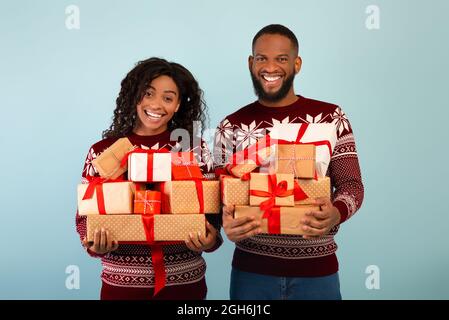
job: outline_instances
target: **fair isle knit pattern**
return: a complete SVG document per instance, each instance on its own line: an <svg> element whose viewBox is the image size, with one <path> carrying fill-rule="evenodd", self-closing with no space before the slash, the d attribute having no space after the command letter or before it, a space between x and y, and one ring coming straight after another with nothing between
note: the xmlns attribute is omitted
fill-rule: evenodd
<svg viewBox="0 0 449 320"><path fill-rule="evenodd" d="M101 258L103 268L101 278L105 282L113 286L144 288L153 288L155 279L150 247L145 245L129 244L121 244L117 250L101 256L87 251L92 256ZM181 285L198 282L205 276L206 264L201 254L191 251L183 244L163 245L164 259L166 274L166 286ZM128 137L132 144L145 149L156 149L165 148L172 151L179 151L178 145L169 141L169 133L156 136L145 137L132 134ZM82 174L82 183L87 183L87 177L99 176L91 162L113 143L117 140L111 138L99 141L91 147L86 158ZM193 151L205 177L214 178L212 157L204 142L200 147L182 151ZM82 240L86 235L86 217L76 213L76 228ZM217 248L222 241L221 236L217 241Z"/></svg>
<svg viewBox="0 0 449 320"><path fill-rule="evenodd" d="M228 161L233 153L243 149L256 142L278 124L299 123L331 123L335 124L338 139L334 149L330 164L326 175L331 178L333 204L338 208L341 214L341 222L347 221L361 206L363 199L364 192L353 133L349 121L341 108L335 105L298 96L298 100L289 106L273 108L266 107L257 102L251 103L225 118L219 125L216 132L214 154L215 160L220 166ZM236 251L234 255L233 266L243 271L267 274L289 276L311 276L327 274L338 271L338 265L335 256L337 246L334 240L334 235L339 231L339 226L335 226L328 235L314 239L305 239L301 236L289 235L277 235L261 234L236 243ZM320 269L321 260L334 265ZM327 258L333 255L333 259Z"/></svg>

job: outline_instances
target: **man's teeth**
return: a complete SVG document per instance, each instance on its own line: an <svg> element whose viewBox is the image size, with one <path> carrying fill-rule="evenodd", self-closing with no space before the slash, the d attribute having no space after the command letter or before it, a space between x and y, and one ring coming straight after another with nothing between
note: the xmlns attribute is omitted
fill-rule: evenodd
<svg viewBox="0 0 449 320"><path fill-rule="evenodd" d="M268 76L264 75L263 78L267 81L272 82L270 81L275 81L281 78L280 76Z"/></svg>
<svg viewBox="0 0 449 320"><path fill-rule="evenodd" d="M148 116L155 118L161 118L162 116L162 114L158 114L150 112L146 110L145 109L145 114Z"/></svg>

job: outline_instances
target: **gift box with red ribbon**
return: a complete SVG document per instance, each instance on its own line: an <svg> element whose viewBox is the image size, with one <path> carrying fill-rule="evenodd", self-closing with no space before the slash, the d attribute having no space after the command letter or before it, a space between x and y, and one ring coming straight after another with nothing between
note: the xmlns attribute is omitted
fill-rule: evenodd
<svg viewBox="0 0 449 320"><path fill-rule="evenodd" d="M172 153L172 176L173 180L186 180L203 179L202 173L198 163L196 160L193 152L179 152L175 153Z"/></svg>
<svg viewBox="0 0 449 320"><path fill-rule="evenodd" d="M235 206L234 218L249 216L254 216L256 219L261 221L261 228L263 233L276 234L289 234L302 235L303 233L301 219L305 217L305 213L314 210L319 210L319 206L314 206L300 205L302 206L288 207L272 207L269 212L265 212L258 207L248 206Z"/></svg>
<svg viewBox="0 0 449 320"><path fill-rule="evenodd" d="M111 181L105 182L105 179L99 178L95 178L88 184L79 184L77 189L78 197L78 212L80 215L95 214L133 214L133 202L135 190L135 183L124 181Z"/></svg>
<svg viewBox="0 0 449 320"><path fill-rule="evenodd" d="M275 206L294 206L294 179L293 174L270 174L250 173L250 190L249 205L254 206L268 207Z"/></svg>
<svg viewBox="0 0 449 320"><path fill-rule="evenodd" d="M233 154L230 160L230 163L226 164L225 167L228 173L235 177L242 177L248 174L253 171L257 168L265 163L269 162L273 152L273 146L271 142L270 136L267 135L262 138L256 143L251 145L248 147Z"/></svg>
<svg viewBox="0 0 449 320"><path fill-rule="evenodd" d="M93 165L99 173L100 176L104 178L115 179L119 177L128 170L126 167L122 167L121 164L122 160L127 153L131 151L134 147L131 143L128 138L120 138L114 143L109 147L102 152L97 158L92 161Z"/></svg>
<svg viewBox="0 0 449 320"><path fill-rule="evenodd" d="M220 196L220 188L219 181L211 180L185 180L183 181L170 181L159 183L157 188L162 194L162 212L176 214L220 213L221 209Z"/></svg>
<svg viewBox="0 0 449 320"><path fill-rule="evenodd" d="M134 213L141 214L161 214L161 194L159 191L143 190L136 190L134 201Z"/></svg>
<svg viewBox="0 0 449 320"><path fill-rule="evenodd" d="M130 181L141 182L151 182L170 181L172 176L171 157L171 153L166 150L152 150L136 149L128 154L128 178Z"/></svg>
<svg viewBox="0 0 449 320"><path fill-rule="evenodd" d="M143 215L139 214L125 215L113 215L109 216L99 215L87 215L87 241L93 241L94 233L95 229L103 227L109 231L116 240L122 243L145 243L150 244L155 241L183 241L188 238L190 232L195 233L200 232L205 235L205 215L197 214L174 215L166 214ZM148 235L150 239L146 239ZM146 240L153 240L149 242Z"/></svg>

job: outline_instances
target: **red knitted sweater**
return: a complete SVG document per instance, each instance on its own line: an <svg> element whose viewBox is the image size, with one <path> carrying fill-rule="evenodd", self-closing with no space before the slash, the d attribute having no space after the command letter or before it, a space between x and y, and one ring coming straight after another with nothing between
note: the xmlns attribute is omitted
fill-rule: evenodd
<svg viewBox="0 0 449 320"><path fill-rule="evenodd" d="M344 112L336 105L298 96L298 100L290 105L282 107L266 107L257 102L251 103L225 118L220 124L216 132L214 154L216 162L225 163L232 153L254 143L266 133L270 133L270 128L279 123L335 123L337 132L337 141L326 176L330 177L333 190L332 199L333 203L339 210L341 214L341 222L347 221L360 207L363 200L364 192L352 128ZM243 271L270 275L298 277L303 276L323 276L338 272L338 262L335 254L337 247L333 236L338 232L339 226L335 226L328 235L315 239L304 239L300 236L290 235L277 235L261 234L236 243L233 260L233 266Z"/></svg>

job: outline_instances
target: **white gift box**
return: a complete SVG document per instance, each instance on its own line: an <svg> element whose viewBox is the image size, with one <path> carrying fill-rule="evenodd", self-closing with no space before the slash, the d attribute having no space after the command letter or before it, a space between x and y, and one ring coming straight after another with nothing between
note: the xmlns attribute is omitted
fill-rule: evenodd
<svg viewBox="0 0 449 320"><path fill-rule="evenodd" d="M167 152L163 152L159 153L155 152L156 153L130 153L128 160L128 180L136 182L155 182L170 181L172 176L171 167L171 153ZM148 157L152 157L152 168L148 168Z"/></svg>
<svg viewBox="0 0 449 320"><path fill-rule="evenodd" d="M270 137L275 140L296 141L301 126L308 126L304 134L299 141L301 143L310 143L322 141L328 142L330 146L330 150L327 144L320 145L316 145L316 169L318 177L325 177L337 139L337 133L335 124L329 123L315 123L309 124L292 123L288 124L275 124L270 131Z"/></svg>

